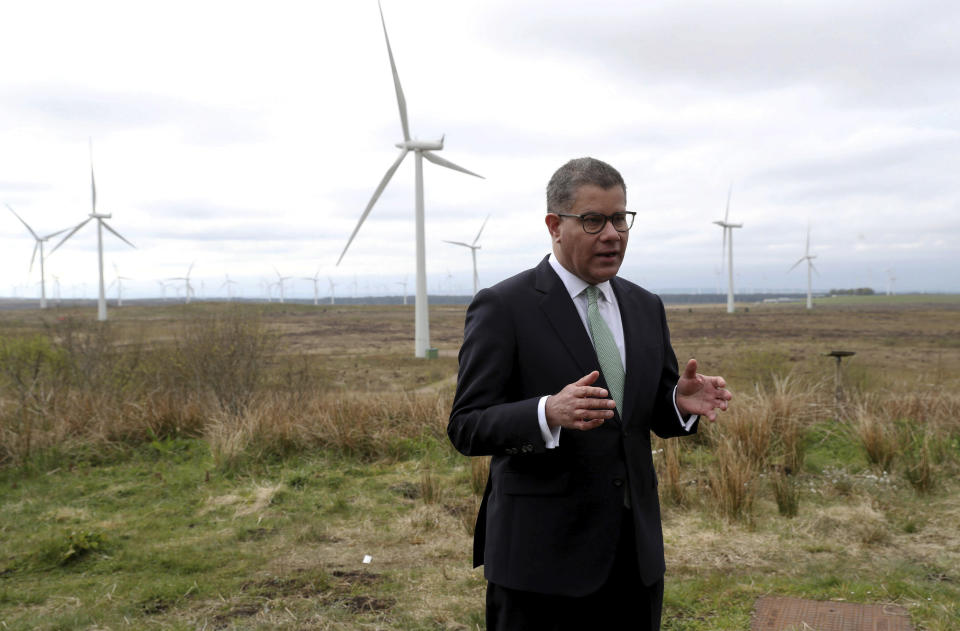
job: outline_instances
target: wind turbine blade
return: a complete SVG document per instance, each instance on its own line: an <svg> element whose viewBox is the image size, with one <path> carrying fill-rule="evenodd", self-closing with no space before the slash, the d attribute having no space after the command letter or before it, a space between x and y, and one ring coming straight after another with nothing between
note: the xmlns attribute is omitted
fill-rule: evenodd
<svg viewBox="0 0 960 631"><path fill-rule="evenodd" d="M730 201L732 193L732 181L728 189L728 194L726 206L726 210L724 219L724 223L728 223L730 205Z"/></svg>
<svg viewBox="0 0 960 631"><path fill-rule="evenodd" d="M442 166L484 179L484 177L472 172L449 161L436 155L430 151L422 151L422 156L435 164Z"/></svg>
<svg viewBox="0 0 960 631"><path fill-rule="evenodd" d="M473 242L473 246L474 245L478 242L481 235L486 224L489 219L490 215L488 214L483 223L480 230L479 230L477 235Z"/></svg>
<svg viewBox="0 0 960 631"><path fill-rule="evenodd" d="M399 78L388 36L381 4L378 2L388 53L390 63L397 97L399 111L404 138L405 142L410 140L406 105L405 99Z"/></svg>
<svg viewBox="0 0 960 631"><path fill-rule="evenodd" d="M33 230L9 205L10 204L5 204L8 209L17 217L34 237L36 239L40 238Z"/></svg>
<svg viewBox="0 0 960 631"><path fill-rule="evenodd" d="M820 275L818 270L812 262L811 260L809 263L810 266L818 276Z"/></svg>
<svg viewBox="0 0 960 631"><path fill-rule="evenodd" d="M62 239L58 243L50 252L51 254L57 250L62 244L72 236L92 219L92 217L88 217L88 218L79 224L75 227Z"/></svg>
<svg viewBox="0 0 960 631"><path fill-rule="evenodd" d="M470 248L471 246L472 245L466 243L454 241L444 240L444 242L448 243L462 246Z"/></svg>
<svg viewBox="0 0 960 631"><path fill-rule="evenodd" d="M809 256L810 234L810 226L808 222L808 228L806 238L805 256Z"/></svg>
<svg viewBox="0 0 960 631"><path fill-rule="evenodd" d="M101 224L110 232L132 247L136 249L136 246L116 231L111 227L106 222L101 219Z"/></svg>
<svg viewBox="0 0 960 631"><path fill-rule="evenodd" d="M51 238L69 230L69 228L66 228L49 234L41 238L42 240L46 240L51 239Z"/></svg>
<svg viewBox="0 0 960 631"><path fill-rule="evenodd" d="M32 270L36 256L37 252L39 249L40 245L40 241L39 240L35 242L35 245L31 259L29 270L29 272L32 272Z"/></svg>
<svg viewBox="0 0 960 631"><path fill-rule="evenodd" d="M806 257L802 257L804 258L799 259L795 264L788 269L788 273L794 269L802 262L805 260L807 260Z"/></svg>
<svg viewBox="0 0 960 631"><path fill-rule="evenodd" d="M336 264L337 266L341 262L346 252L375 203L379 198L388 183L407 153L408 149L403 149L397 159L387 171L381 181L367 205L358 222Z"/></svg>

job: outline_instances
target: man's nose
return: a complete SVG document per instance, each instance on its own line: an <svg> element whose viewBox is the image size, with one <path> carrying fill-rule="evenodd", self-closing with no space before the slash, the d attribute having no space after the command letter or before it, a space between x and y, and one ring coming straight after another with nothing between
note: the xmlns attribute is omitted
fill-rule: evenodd
<svg viewBox="0 0 960 631"><path fill-rule="evenodd" d="M614 228L612 220L609 218L605 223L603 228L599 234L599 238L603 240L620 240L620 233Z"/></svg>

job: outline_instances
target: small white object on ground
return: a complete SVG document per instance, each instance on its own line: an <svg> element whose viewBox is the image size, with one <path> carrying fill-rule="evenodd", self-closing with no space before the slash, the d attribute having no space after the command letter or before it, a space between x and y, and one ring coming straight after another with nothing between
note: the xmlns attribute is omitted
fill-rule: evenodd
<svg viewBox="0 0 960 631"><path fill-rule="evenodd" d="M364 555L362 563L367 564L371 563L372 559L373 558L369 555Z"/></svg>

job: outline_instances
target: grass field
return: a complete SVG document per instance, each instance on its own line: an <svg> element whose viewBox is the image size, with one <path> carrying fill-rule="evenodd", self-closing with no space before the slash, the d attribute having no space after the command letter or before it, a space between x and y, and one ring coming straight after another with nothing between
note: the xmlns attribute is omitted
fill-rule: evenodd
<svg viewBox="0 0 960 631"><path fill-rule="evenodd" d="M431 343L440 349L439 360L413 360L412 306L202 305L113 309L107 327L96 326L89 311L0 312L0 629L483 629L483 572L469 567L472 527L486 462L456 455L445 435L465 308L431 308ZM670 307L668 317L678 357L697 356L706 372L725 374L737 396L734 409L693 439L655 442L667 551L665 630L747 630L755 598L770 594L905 606L918 630L948 631L960 624L960 299L821 299L812 313L795 304L743 305L730 317L718 306ZM856 351L843 365L843 401L836 403L832 350Z"/></svg>

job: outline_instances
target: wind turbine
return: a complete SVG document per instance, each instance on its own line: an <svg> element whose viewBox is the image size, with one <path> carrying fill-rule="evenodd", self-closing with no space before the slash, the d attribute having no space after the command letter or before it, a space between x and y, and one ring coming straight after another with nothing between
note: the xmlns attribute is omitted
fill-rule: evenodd
<svg viewBox="0 0 960 631"><path fill-rule="evenodd" d="M280 274L276 267L273 268L278 278L279 294L279 301L282 305L284 302L284 282L291 279L293 277L285 277Z"/></svg>
<svg viewBox="0 0 960 631"><path fill-rule="evenodd" d="M164 281L160 280L155 281L160 285L161 289L161 299L164 303L166 300L166 293L167 285Z"/></svg>
<svg viewBox="0 0 960 631"><path fill-rule="evenodd" d="M9 204L5 204L8 209L19 219L35 239L35 245L31 259L29 270L31 273L38 250L40 255L40 266L41 278L40 282L41 290L41 309L47 309L47 304L45 286L45 266L44 243L51 238L64 232L70 228L66 228L61 230L41 237L29 226L23 218L19 216Z"/></svg>
<svg viewBox="0 0 960 631"><path fill-rule="evenodd" d="M335 288L336 284L332 278L328 277L330 292L330 303L331 305L335 304Z"/></svg>
<svg viewBox="0 0 960 631"><path fill-rule="evenodd" d="M221 286L221 288L226 287L227 293L228 302L232 302L233 295L231 286L237 284L237 282L230 279L228 274L225 274L225 282Z"/></svg>
<svg viewBox="0 0 960 631"><path fill-rule="evenodd" d="M742 227L743 223L737 224L728 222L729 217L730 201L732 190L732 184L728 191L728 195L724 219L715 221L713 223L723 228L723 243L722 254L728 256L728 261L727 265L728 271L727 313L734 313L735 309L734 305L733 262L733 229Z"/></svg>
<svg viewBox="0 0 960 631"><path fill-rule="evenodd" d="M810 227L808 223L805 251L805 255L798 260L788 271L788 273L798 266L802 261L807 261L807 297L806 306L807 310L812 309L812 283L811 270L818 272L813 264L812 259L817 257L815 255L811 255L809 251L810 241Z"/></svg>
<svg viewBox="0 0 960 631"><path fill-rule="evenodd" d="M367 205L337 262L339 264L360 228L400 164L409 152L413 152L415 157L415 212L416 234L416 285L417 289L415 307L415 356L421 358L426 357L426 352L429 345L429 323L425 252L423 173L422 160L426 159L432 163L476 177L483 177L434 154L434 151L442 150L444 145L444 137L434 141L424 141L411 138L408 123L406 103L393 56L381 7L380 8L381 19L396 93L403 136L403 141L396 144L401 150L399 156L386 172Z"/></svg>
<svg viewBox="0 0 960 631"><path fill-rule="evenodd" d="M886 295L890 296L895 293L894 286L897 279L895 275L895 270L891 268L886 270L888 277L887 282Z"/></svg>
<svg viewBox="0 0 960 631"><path fill-rule="evenodd" d="M318 305L318 287L320 268L318 267L316 274L312 277L302 277L302 279L311 281L313 283L314 291L314 306Z"/></svg>
<svg viewBox="0 0 960 631"><path fill-rule="evenodd" d="M122 307L122 280L133 280L130 278L121 276L117 267L116 264L113 264L116 276L114 280L111 282L109 287L112 287L115 283L117 286L117 307Z"/></svg>
<svg viewBox="0 0 960 631"><path fill-rule="evenodd" d="M476 237L471 244L461 242L444 240L448 243L469 248L471 251L473 266L473 293L475 296L478 291L478 278L476 256L476 251L482 247L477 244L487 221L489 218L489 214L485 219Z"/></svg>
<svg viewBox="0 0 960 631"><path fill-rule="evenodd" d="M171 277L166 280L180 280L184 281L185 304L189 304L191 298L194 294L194 290L190 282L190 275L195 264L195 261L190 264L186 277Z"/></svg>
<svg viewBox="0 0 960 631"><path fill-rule="evenodd" d="M105 219L111 218L113 214L97 214L96 209L96 192L92 154L92 140L90 146L91 178L92 208L88 218L75 227L51 250L51 254L92 219L97 219L98 255L99 281L98 308L98 321L105 321L107 317L103 265L103 244L102 233L104 228L132 247L136 247L106 223Z"/></svg>
<svg viewBox="0 0 960 631"><path fill-rule="evenodd" d="M407 306L407 278L405 277L403 281L397 281L396 284L403 286L403 305Z"/></svg>

